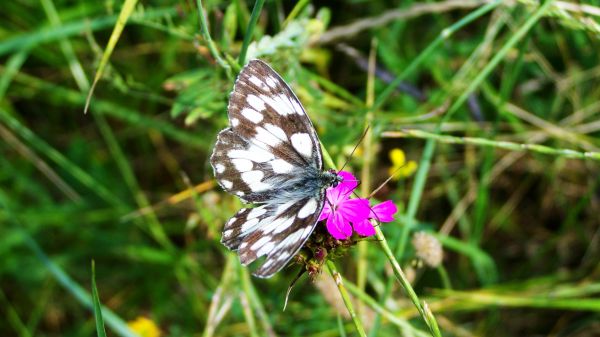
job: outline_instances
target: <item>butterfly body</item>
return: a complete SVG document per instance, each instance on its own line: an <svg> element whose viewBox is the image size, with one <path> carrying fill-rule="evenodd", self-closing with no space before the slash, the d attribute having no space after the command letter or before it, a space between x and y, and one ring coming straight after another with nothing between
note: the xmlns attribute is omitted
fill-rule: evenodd
<svg viewBox="0 0 600 337"><path fill-rule="evenodd" d="M323 171L322 155L316 131L298 99L282 78L265 63L259 60L251 60L241 71L231 94L228 109L230 126L219 133L211 159L215 177L222 188L238 197L245 203L254 203L256 207L241 208L224 226L222 242L228 248L238 252L242 264L246 265L265 255L265 261L253 275L261 277L269 277L284 267L303 245L314 229L324 205L326 188L340 183L342 178L333 171Z"/></svg>

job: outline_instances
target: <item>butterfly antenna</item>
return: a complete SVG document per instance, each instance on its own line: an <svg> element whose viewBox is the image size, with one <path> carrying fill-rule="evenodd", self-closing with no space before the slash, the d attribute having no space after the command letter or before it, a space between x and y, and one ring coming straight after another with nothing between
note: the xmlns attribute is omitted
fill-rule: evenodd
<svg viewBox="0 0 600 337"><path fill-rule="evenodd" d="M405 163L393 171L391 175L370 194L367 198L368 199L369 199L385 186L387 183L397 175L399 171L407 165L407 163Z"/></svg>
<svg viewBox="0 0 600 337"><path fill-rule="evenodd" d="M366 128L358 140L358 142L357 142L349 156L348 155L344 164L340 170L338 170L338 172L342 171L345 168L349 161L352 157L354 153L357 149L360 144L361 144L370 128L370 127L368 124Z"/></svg>
<svg viewBox="0 0 600 337"><path fill-rule="evenodd" d="M294 279L293 279L291 284L290 284L286 293L283 309L283 311L285 311L287 306L288 301L291 291L296 283L305 272L305 270L303 267Z"/></svg>

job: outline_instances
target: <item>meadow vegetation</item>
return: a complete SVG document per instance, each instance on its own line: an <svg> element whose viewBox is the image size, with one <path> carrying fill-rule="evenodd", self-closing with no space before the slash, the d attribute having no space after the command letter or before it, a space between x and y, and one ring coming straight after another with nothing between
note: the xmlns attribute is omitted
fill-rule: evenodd
<svg viewBox="0 0 600 337"><path fill-rule="evenodd" d="M545 0L347 1L104 1L26 0L1 2L0 11L0 336L103 336L135 336L598 336L600 325L600 3ZM227 99L238 71L247 59L262 58L286 78L306 108L320 136L329 168L344 166L362 180L357 194L394 202L399 209L394 221L378 225L376 236L355 242L323 264L313 281L302 275L291 290L285 311L286 293L302 267L293 263L270 279L256 279L220 241L223 224L242 204L215 184L208 160L218 132L227 125ZM350 153L368 126L368 132L350 159ZM380 188L392 172L396 176Z"/></svg>

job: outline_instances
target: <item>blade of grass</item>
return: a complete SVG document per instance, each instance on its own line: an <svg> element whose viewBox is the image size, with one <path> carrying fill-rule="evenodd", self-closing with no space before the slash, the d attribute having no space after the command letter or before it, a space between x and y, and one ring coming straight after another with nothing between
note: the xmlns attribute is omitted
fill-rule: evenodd
<svg viewBox="0 0 600 337"><path fill-rule="evenodd" d="M210 52L213 57L222 68L225 69L226 73L229 78L232 78L231 68L227 62L221 57L216 45L212 39L209 31L203 4L202 5L202 0L197 0L197 7L201 32L203 38L206 42Z"/></svg>
<svg viewBox="0 0 600 337"><path fill-rule="evenodd" d="M245 320L247 325L250 332L250 337L257 337L261 335L258 332L252 306L250 300L251 296L249 295L251 292L250 288L251 286L251 282L250 277L246 268L238 267L238 276L241 283L241 288L238 292Z"/></svg>
<svg viewBox="0 0 600 337"><path fill-rule="evenodd" d="M24 33L11 38L0 41L0 56L14 52L32 48L44 43L48 43L70 36L78 36L82 31L87 30L97 31L113 26L118 19L118 16L108 16L92 19L83 19L79 21L66 23L59 28L50 28L42 25L39 29L29 33ZM162 17L171 17L179 14L177 9L174 5L173 7L153 9L147 10L142 14L141 18L150 19ZM132 19L131 22L136 24L136 19Z"/></svg>
<svg viewBox="0 0 600 337"><path fill-rule="evenodd" d="M15 75L16 75L23 64L27 59L29 55L29 49L23 49L11 56L6 63L6 67L4 68L2 76L0 78L0 100L1 102L4 98L7 90Z"/></svg>
<svg viewBox="0 0 600 337"><path fill-rule="evenodd" d="M375 226L376 233L376 237L381 247L391 264L395 277L404 289L410 300L411 300L428 327L432 336L441 336L441 332L439 330L438 325L433 315L425 309L424 305L420 301L415 291L406 277L388 244L386 239L381 230L380 226Z"/></svg>
<svg viewBox="0 0 600 337"><path fill-rule="evenodd" d="M382 91L376 99L372 108L376 110L382 107L385 102L395 90L397 86L418 68L440 45L451 37L457 31L499 6L503 1L498 0L489 3L472 12L451 26L443 30L434 41L429 44L406 68L396 79L389 83L387 87ZM420 198L420 194L424 186L424 176L418 179L420 180L415 179L407 213L411 220L416 214L416 207L415 200ZM396 241L394 248L395 255L401 260L402 254L397 254L404 251L404 247L409 231L413 224L410 219L403 227L400 236ZM393 279L390 278L380 299L380 303L385 303L391 292ZM389 254L390 261L399 265L393 254ZM424 314L422 307L418 312ZM378 322L378 314L376 314L375 321ZM426 169L419 167L419 171ZM402 281L400 285L404 286ZM384 233L381 233L382 238ZM423 316L424 320L427 317Z"/></svg>
<svg viewBox="0 0 600 337"><path fill-rule="evenodd" d="M261 12L262 8L264 4L265 0L257 0L255 3L244 39L238 60L238 64L243 67L246 62L246 56L248 48L253 36L254 30Z"/></svg>
<svg viewBox="0 0 600 337"><path fill-rule="evenodd" d="M120 104L108 100L96 99L94 104L95 112L114 117L136 127L155 129L172 139L188 146L205 149L212 140L202 136L181 130L171 123L152 118L141 114L137 111L127 108ZM60 97L64 103L80 106L84 104L87 96L78 91L63 87L54 84L26 74L20 73L15 76L15 81L34 88L40 92L47 91L55 97Z"/></svg>
<svg viewBox="0 0 600 337"><path fill-rule="evenodd" d="M122 7L115 25L114 24L113 30L101 59L91 87L87 96L84 108L84 113L87 113L92 96L96 86L102 75L110 57L119 39L127 21L133 12L137 3L137 0L126 0Z"/></svg>
<svg viewBox="0 0 600 337"><path fill-rule="evenodd" d="M96 330L98 337L106 337L106 333L102 313L101 305L97 288L95 276L95 263L93 259L91 264L92 272L92 284L91 282L92 294L93 308L96 327Z"/></svg>
<svg viewBox="0 0 600 337"><path fill-rule="evenodd" d="M122 208L121 201L107 188L100 183L78 166L73 163L69 160L61 153L52 147L30 130L23 125L6 111L0 108L0 121L6 125L14 132L18 134L39 152L45 154L51 160L68 172L82 184L95 193L106 202L119 208Z"/></svg>
<svg viewBox="0 0 600 337"><path fill-rule="evenodd" d="M502 2L501 0L497 0L489 3L472 12L451 26L443 30L434 41L429 44L424 51L420 53L398 77L388 84L386 88L378 95L373 105L373 109L379 109L396 89L396 87L418 68L433 52L437 48L459 30L499 6Z"/></svg>
<svg viewBox="0 0 600 337"><path fill-rule="evenodd" d="M32 335L27 326L23 322L19 316L17 312L6 297L4 291L0 287L0 303L5 311L5 322L12 326L14 330L18 333L19 337L31 337Z"/></svg>
<svg viewBox="0 0 600 337"><path fill-rule="evenodd" d="M9 215L9 221L13 223L13 229L21 235L25 244L34 254L58 283L82 305L90 310L94 308L92 297L85 289L78 284L60 267L49 258L33 238L29 235L12 210L9 205L7 194L0 188L0 205ZM140 337L131 331L125 322L118 316L108 308L102 307L104 319L110 328L118 335L124 337Z"/></svg>

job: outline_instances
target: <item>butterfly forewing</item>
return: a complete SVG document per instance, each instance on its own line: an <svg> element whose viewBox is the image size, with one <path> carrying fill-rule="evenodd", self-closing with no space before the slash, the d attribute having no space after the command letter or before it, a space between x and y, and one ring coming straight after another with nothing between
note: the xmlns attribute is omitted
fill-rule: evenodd
<svg viewBox="0 0 600 337"><path fill-rule="evenodd" d="M324 185L322 177L322 156L317 135L310 120L296 96L279 75L262 61L252 60L240 72L230 98L228 109L230 127L220 132L211 157L211 161L217 181L225 190L239 197L242 201L261 204L254 208L243 208L227 222L224 228L222 241L224 245L233 250L237 250L243 265L251 263L262 256L266 256L265 263L253 274L262 277L269 277L286 265L302 246L314 229L324 204Z"/></svg>
<svg viewBox="0 0 600 337"><path fill-rule="evenodd" d="M270 67L265 63L259 60L253 60L240 72L230 99L228 109L230 123L235 132L241 136L262 147L271 149L277 158L289 160L290 164L301 165L312 165L320 170L322 169L322 159L317 135L310 120L297 97L281 77Z"/></svg>

